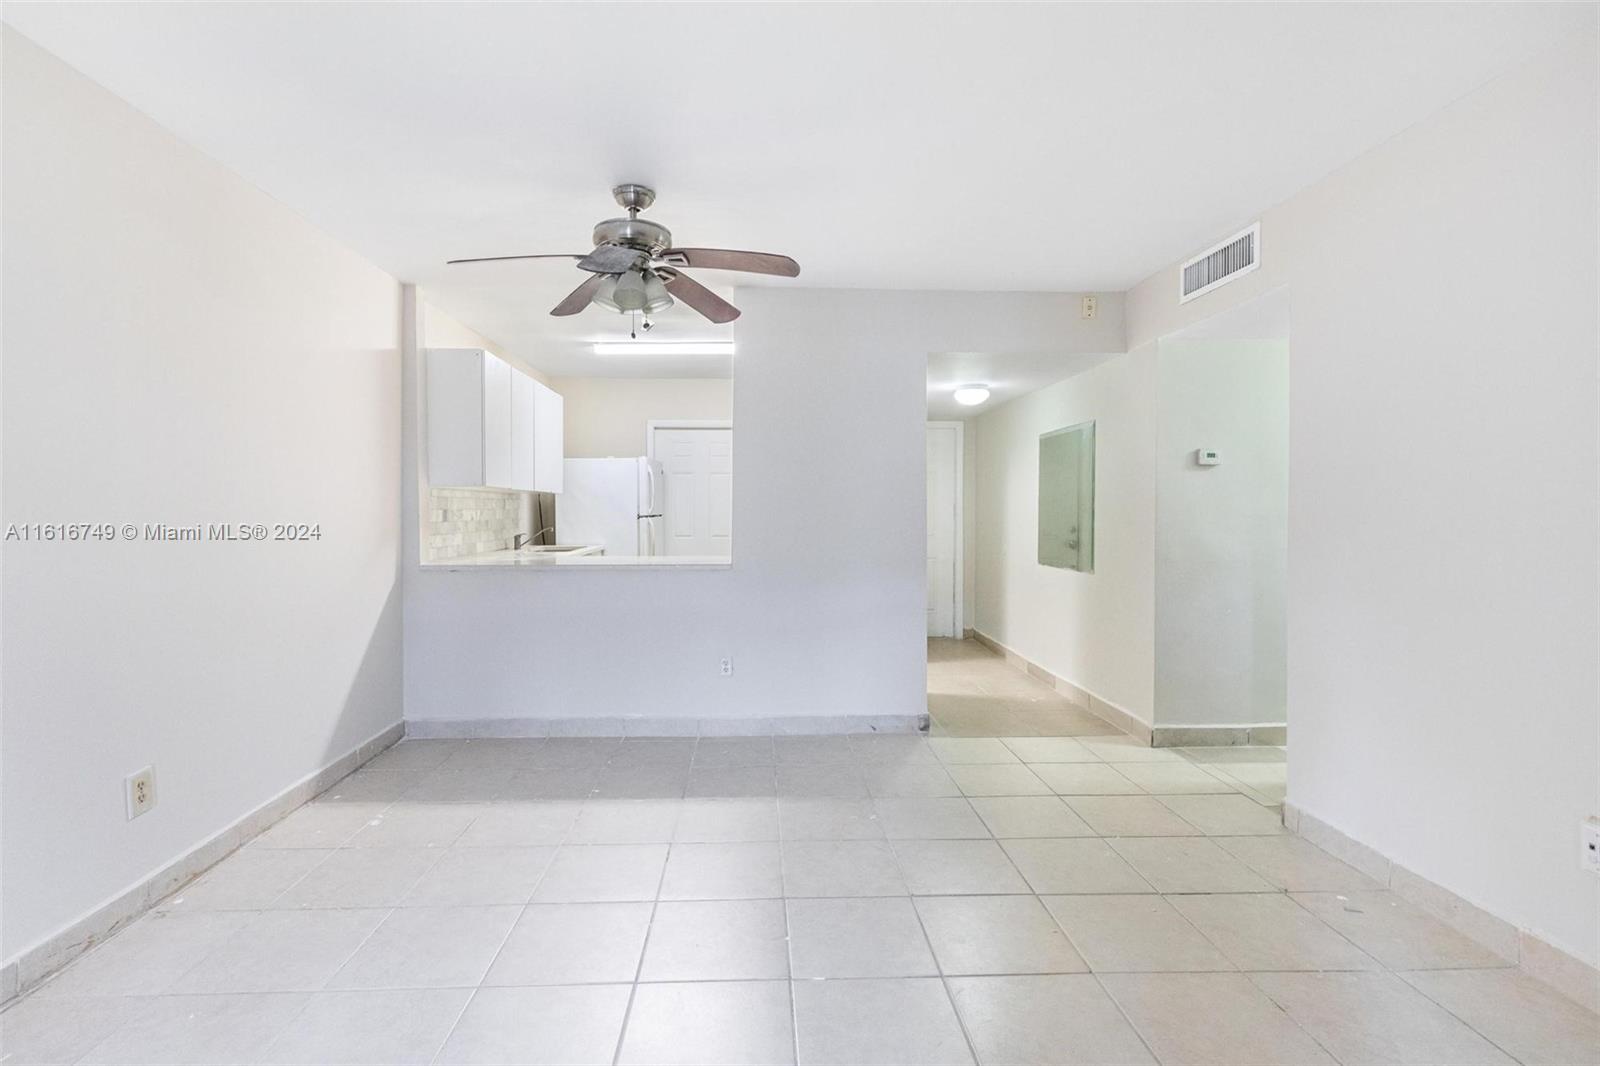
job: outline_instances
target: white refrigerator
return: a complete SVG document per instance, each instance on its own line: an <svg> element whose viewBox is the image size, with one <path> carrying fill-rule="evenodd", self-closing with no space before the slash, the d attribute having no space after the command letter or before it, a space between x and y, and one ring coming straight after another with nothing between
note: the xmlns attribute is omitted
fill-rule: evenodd
<svg viewBox="0 0 1600 1066"><path fill-rule="evenodd" d="M601 545L608 556L657 556L665 553L663 520L665 486L662 465L652 458L565 459L563 490L556 503L556 530L558 544Z"/></svg>

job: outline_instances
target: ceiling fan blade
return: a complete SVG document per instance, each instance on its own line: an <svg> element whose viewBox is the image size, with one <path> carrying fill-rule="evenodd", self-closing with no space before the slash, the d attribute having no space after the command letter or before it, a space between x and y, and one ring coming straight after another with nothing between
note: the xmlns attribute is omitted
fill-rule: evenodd
<svg viewBox="0 0 1600 1066"><path fill-rule="evenodd" d="M740 310L697 282L678 271L664 269L658 273L669 293L712 322L720 324L732 321L740 316Z"/></svg>
<svg viewBox="0 0 1600 1066"><path fill-rule="evenodd" d="M663 259L674 264L696 268L730 270L789 277L797 277L800 271L799 264L792 258L778 254L724 249L686 248L671 248L662 254Z"/></svg>
<svg viewBox="0 0 1600 1066"><path fill-rule="evenodd" d="M579 313L589 305L606 276L602 274L594 274L575 289L549 313L553 316L568 316Z"/></svg>
<svg viewBox="0 0 1600 1066"><path fill-rule="evenodd" d="M486 257L448 260L446 265L451 265L486 262L535 259L567 259L578 260L583 257L578 254L542 254L538 255L523 255Z"/></svg>
<svg viewBox="0 0 1600 1066"><path fill-rule="evenodd" d="M597 247L588 255L580 259L577 265L581 269L600 274L616 274L625 272L637 264L644 255L639 250L619 245L604 244Z"/></svg>

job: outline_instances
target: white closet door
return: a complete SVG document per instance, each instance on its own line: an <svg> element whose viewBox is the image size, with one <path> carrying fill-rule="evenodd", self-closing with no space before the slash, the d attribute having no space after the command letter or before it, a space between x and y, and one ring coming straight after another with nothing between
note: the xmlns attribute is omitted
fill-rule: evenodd
<svg viewBox="0 0 1600 1066"><path fill-rule="evenodd" d="M723 428L654 429L653 456L662 463L665 477L664 535L666 555L731 556L732 454L732 429Z"/></svg>

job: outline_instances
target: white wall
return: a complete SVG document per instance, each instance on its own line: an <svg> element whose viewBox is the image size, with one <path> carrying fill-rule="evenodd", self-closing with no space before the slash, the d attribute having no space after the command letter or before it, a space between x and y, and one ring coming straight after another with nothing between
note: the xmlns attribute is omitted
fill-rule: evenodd
<svg viewBox="0 0 1600 1066"><path fill-rule="evenodd" d="M976 629L1078 686L1149 724L1153 707L1153 544L1156 351L1154 345L1121 356L988 412L968 425L978 427ZM1094 573L1082 573L1038 564L1038 447L1040 434L1094 420L1096 453Z"/></svg>
<svg viewBox="0 0 1600 1066"><path fill-rule="evenodd" d="M496 341L481 334L435 306L423 302L422 309L424 339L427 346L441 348L478 348L488 350L548 387L553 384L552 379L541 370L511 354Z"/></svg>
<svg viewBox="0 0 1600 1066"><path fill-rule="evenodd" d="M565 449L568 457L600 458L645 455L648 421L666 419L726 420L731 418L733 382L725 378L653 378L570 377L551 380L550 386L565 397Z"/></svg>
<svg viewBox="0 0 1600 1066"><path fill-rule="evenodd" d="M1285 672L1284 627L1286 513L1287 343L1167 338L994 409L968 423L976 445L975 628L1150 726L1283 722ZM1087 575L1037 563L1039 436L1086 421L1096 422L1095 570ZM1220 447L1228 461L1221 467L1196 469L1191 454L1199 446Z"/></svg>
<svg viewBox="0 0 1600 1066"><path fill-rule="evenodd" d="M1162 726L1284 723L1286 707L1286 599L1289 343L1281 340L1192 340L1181 337L1163 339L1159 346L1155 530L1154 721ZM1222 464L1205 468L1194 463L1194 451L1202 447L1220 450Z"/></svg>
<svg viewBox="0 0 1600 1066"><path fill-rule="evenodd" d="M6 522L319 522L323 539L304 543L7 543L3 550L3 910L3 956L12 959L399 718L399 284L9 29L4 30L4 498ZM124 818L123 777L149 763L156 767L158 807L134 822Z"/></svg>
<svg viewBox="0 0 1600 1066"><path fill-rule="evenodd" d="M1566 51L1501 77L1262 216L1262 269L1179 309L1175 265L1129 293L1129 340L1140 344L1285 283L1292 298L1288 621L1291 802L1411 869L1591 964L1600 961L1600 879L1578 867L1578 825L1600 809L1600 683L1597 679L1597 469L1596 38L1591 30Z"/></svg>
<svg viewBox="0 0 1600 1066"><path fill-rule="evenodd" d="M408 563L406 577L406 712L408 719L650 716L707 717L925 713L925 443L927 355L933 351L1117 351L1122 345L1121 300L1102 298L1100 319L1082 322L1074 295L795 290L763 287L739 290L741 317L734 411L740 437L735 459L734 525L740 548L731 570L685 572L590 570L487 572L426 570ZM414 463L418 406L413 366L408 369L408 454ZM733 677L718 677L718 658L734 658Z"/></svg>
<svg viewBox="0 0 1600 1066"><path fill-rule="evenodd" d="M963 630L974 629L977 609L976 580L978 548L977 519L979 509L978 494L977 448L978 436L976 420L967 420L963 433L962 535L963 539L962 577L963 587L963 616L959 623Z"/></svg>

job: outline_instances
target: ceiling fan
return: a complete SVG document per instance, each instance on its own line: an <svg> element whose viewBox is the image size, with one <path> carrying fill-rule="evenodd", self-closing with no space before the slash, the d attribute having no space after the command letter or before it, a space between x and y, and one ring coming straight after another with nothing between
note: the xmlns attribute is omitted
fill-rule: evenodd
<svg viewBox="0 0 1600 1066"><path fill-rule="evenodd" d="M777 254L723 249L672 247L672 233L663 225L637 217L655 201L654 189L629 182L612 188L613 197L628 213L627 217L603 220L593 230L594 249L586 255L572 254L502 256L450 260L447 265L529 259L569 259L592 275L550 311L553 316L575 315L593 303L626 314L642 314L644 329L650 329L649 315L664 310L679 300L713 323L727 323L739 317L741 311L684 273L682 267L738 271L787 277L799 276L799 265L791 258Z"/></svg>

